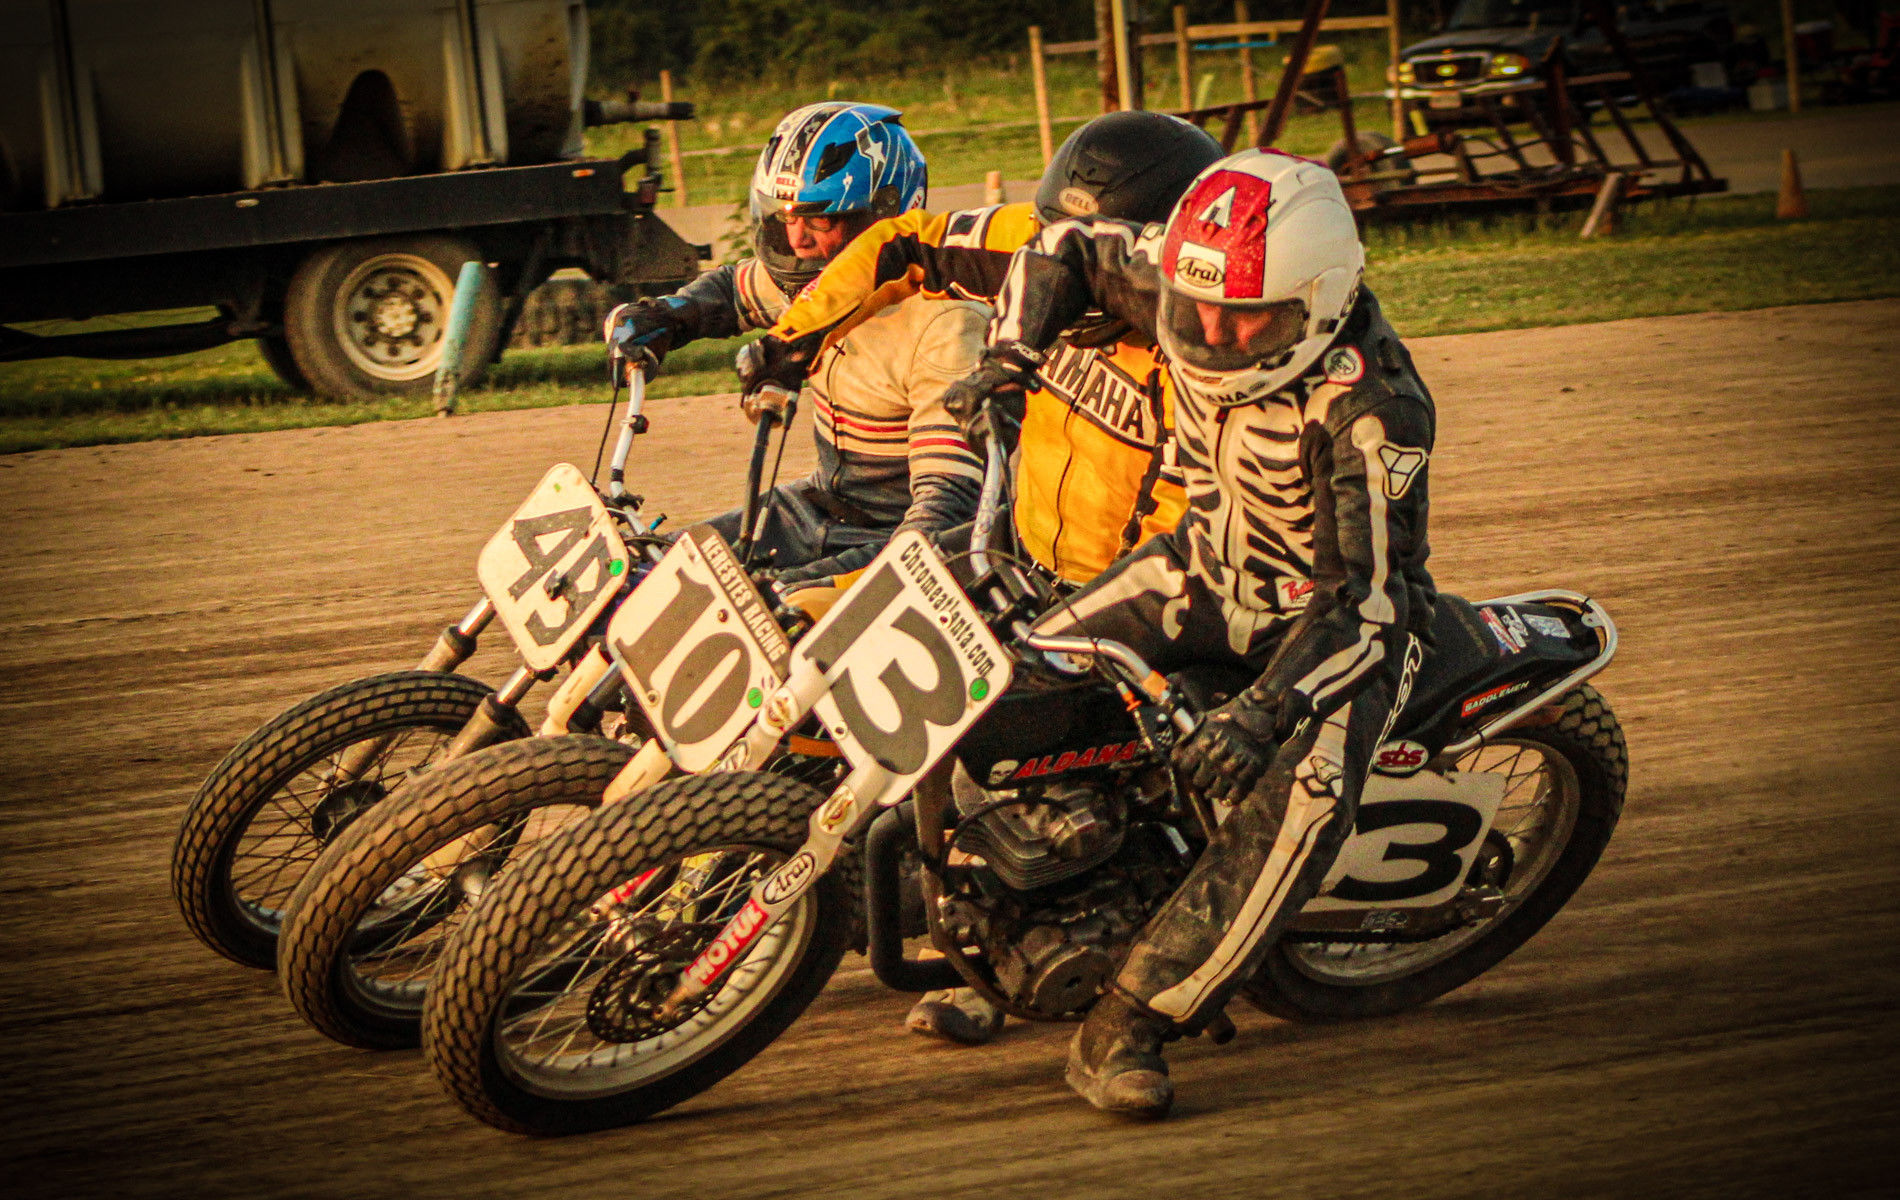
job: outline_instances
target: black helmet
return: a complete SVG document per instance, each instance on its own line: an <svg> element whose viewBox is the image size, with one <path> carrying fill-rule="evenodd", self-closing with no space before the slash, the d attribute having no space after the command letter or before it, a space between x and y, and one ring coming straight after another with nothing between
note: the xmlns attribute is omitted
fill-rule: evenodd
<svg viewBox="0 0 1900 1200"><path fill-rule="evenodd" d="M1142 223L1164 221L1191 181L1205 168L1224 156L1219 143L1205 131L1177 117L1150 111L1122 111L1095 118L1074 131L1058 149L1042 177L1033 203L1044 225L1072 217L1101 216Z"/></svg>

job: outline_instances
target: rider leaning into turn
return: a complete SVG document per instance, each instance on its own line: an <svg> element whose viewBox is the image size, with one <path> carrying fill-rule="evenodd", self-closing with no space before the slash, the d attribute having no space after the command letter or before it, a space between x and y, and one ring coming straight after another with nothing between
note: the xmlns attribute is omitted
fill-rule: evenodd
<svg viewBox="0 0 1900 1200"><path fill-rule="evenodd" d="M940 400L947 385L970 372L980 351L988 307L963 301L921 298L885 310L827 348L805 382L805 397L813 414L819 462L812 476L773 489L757 544L781 585L821 583L864 567L899 528L935 534L967 521L973 513L982 468ZM828 102L801 108L782 119L758 158L750 189L752 258L713 269L673 294L621 306L607 320L607 341L617 356L644 349L659 355L696 338L725 337L769 325L842 249L876 220L920 208L926 195L926 163L894 110L874 105ZM743 510L728 513L710 522L730 541L738 540Z"/></svg>
<svg viewBox="0 0 1900 1200"><path fill-rule="evenodd" d="M1434 406L1404 347L1361 282L1364 254L1336 176L1321 165L1275 152L1251 150L1217 162L1194 182L1165 225L1066 222L1052 226L1013 261L981 369L948 400L954 409L1027 381L1063 329L1092 307L1157 334L1175 384L1178 455L1190 502L1179 527L1144 544L1039 622L1041 632L1095 634L1130 644L1160 672L1205 662L1245 666L1257 681L1211 712L1174 752L1183 780L1213 801L1225 820L1180 889L1152 919L1070 1045L1069 1084L1099 1109L1137 1115L1165 1114L1173 1098L1161 1045L1207 1028L1322 880L1349 830L1371 756L1405 702L1436 598L1427 560L1427 464L1434 436Z"/></svg>
<svg viewBox="0 0 1900 1200"><path fill-rule="evenodd" d="M793 387L808 363L891 303L916 295L993 300L1004 283L1012 255L1047 226L1076 218L1110 217L1140 223L1163 220L1194 176L1221 156L1220 146L1206 131L1166 114L1131 110L1098 117L1072 133L1051 159L1033 201L932 215L917 211L879 222L854 241L779 317L769 333L745 352L740 374L749 387L764 378ZM1098 313L1065 331L1024 400L1012 519L1020 546L1044 568L1068 583L1085 583L1146 538L1174 527L1187 504L1169 446L1174 395L1150 331ZM972 988L928 992L912 1009L905 1024L920 1035L966 1044L987 1043L1003 1026L1003 1014Z"/></svg>

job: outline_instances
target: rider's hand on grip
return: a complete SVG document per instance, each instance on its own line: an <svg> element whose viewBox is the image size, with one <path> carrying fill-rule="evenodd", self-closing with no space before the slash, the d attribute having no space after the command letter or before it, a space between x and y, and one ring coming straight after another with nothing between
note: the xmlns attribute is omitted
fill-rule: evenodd
<svg viewBox="0 0 1900 1200"><path fill-rule="evenodd" d="M651 355L656 364L676 343L684 341L686 301L668 297L644 299L616 306L609 314L605 325L604 336L609 349L610 366L616 378L622 378L629 364L640 359L643 352Z"/></svg>
<svg viewBox="0 0 1900 1200"><path fill-rule="evenodd" d="M794 344L769 333L741 347L735 358L735 370L744 391L749 393L766 384L772 384L796 392L805 379L811 360L810 347Z"/></svg>
<svg viewBox="0 0 1900 1200"><path fill-rule="evenodd" d="M1189 736L1176 745L1171 759L1193 790L1215 804L1234 805L1247 796L1269 768L1277 748L1275 712L1255 688L1248 688L1233 700L1209 713Z"/></svg>
<svg viewBox="0 0 1900 1200"><path fill-rule="evenodd" d="M971 447L980 451L992 432L988 400L1020 419L1025 387L1033 381L1036 361L1024 347L992 347L974 372L946 388L941 399L944 409L957 421Z"/></svg>
<svg viewBox="0 0 1900 1200"><path fill-rule="evenodd" d="M789 423L796 404L797 392L772 383L766 383L742 395L740 402L741 410L750 422L757 424L762 417L783 424Z"/></svg>

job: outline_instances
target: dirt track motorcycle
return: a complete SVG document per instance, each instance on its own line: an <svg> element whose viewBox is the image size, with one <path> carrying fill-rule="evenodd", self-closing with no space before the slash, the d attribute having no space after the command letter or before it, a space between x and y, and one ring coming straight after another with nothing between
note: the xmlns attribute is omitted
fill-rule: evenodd
<svg viewBox="0 0 1900 1200"><path fill-rule="evenodd" d="M599 804L628 802L673 770L692 772L717 768L766 695L781 683L793 635L811 623L800 611L768 603L747 567L749 535L734 550L710 526L694 526L664 546L647 538L642 547L650 560L592 638L601 662L609 645L619 668L593 685L586 704L620 718L618 739L543 728L543 736L491 746L413 779L332 839L285 906L278 968L286 996L312 1027L335 1040L362 1048L401 1049L419 1044L422 1007L440 948L497 878L541 840ZM828 785L842 759L826 739L795 733L745 763ZM748 478L746 530L756 530L762 496L759 480L772 428L788 429L796 401L782 391L758 426ZM580 503L600 503L584 490Z"/></svg>
<svg viewBox="0 0 1900 1200"><path fill-rule="evenodd" d="M572 465L556 465L482 551L477 567L485 595L459 621L445 629L415 668L353 680L296 704L248 736L209 774L186 810L172 856L172 889L188 927L207 947L240 964L269 970L275 965L284 907L297 885L331 839L406 781L430 767L531 732L518 707L535 684L568 669L568 677L550 703L543 734L596 726L603 705L589 691L612 678L609 661L584 636L629 584L630 569L653 556L655 522L638 515L644 500L626 489L625 466L634 438L644 430L644 370L627 373L630 398L602 493ZM520 665L498 690L454 671L475 652L481 634L499 617L520 655Z"/></svg>
<svg viewBox="0 0 1900 1200"><path fill-rule="evenodd" d="M1118 642L1033 634L1026 620L1042 601L1023 571L986 553L1005 467L992 446L966 591L922 537L901 533L794 649L787 674L729 758L736 766L813 713L842 750L852 769L830 792L754 770L703 774L659 784L636 807L605 807L547 841L493 888L446 946L424 1014L424 1049L441 1084L470 1113L499 1128L545 1136L637 1122L700 1093L754 1057L798 1017L837 968L861 900L871 969L901 992L967 984L1019 1018L1074 1021L1089 1009L1149 917L1178 886L1225 813L1180 787L1168 754L1205 708L1248 681L1189 671L1165 680ZM1568 900L1598 859L1621 811L1627 767L1622 733L1606 701L1585 682L1615 654L1616 628L1598 603L1554 588L1473 604L1441 595L1432 650L1364 789L1353 831L1322 887L1242 992L1258 1008L1299 1021L1379 1016L1422 1004L1478 976L1527 940ZM902 868L907 857L919 862L929 934L940 959L907 959L901 938Z"/></svg>

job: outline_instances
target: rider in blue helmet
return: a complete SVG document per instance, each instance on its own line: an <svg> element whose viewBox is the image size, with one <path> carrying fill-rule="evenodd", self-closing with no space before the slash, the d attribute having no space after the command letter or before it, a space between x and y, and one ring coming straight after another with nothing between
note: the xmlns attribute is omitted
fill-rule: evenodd
<svg viewBox="0 0 1900 1200"><path fill-rule="evenodd" d="M753 258L713 269L675 293L620 306L609 316L606 334L611 350L627 354L642 346L658 355L697 338L733 336L752 329L770 327L790 301L853 238L878 219L923 207L928 175L923 156L902 125L900 112L880 105L830 101L799 108L780 121L757 159L749 192Z"/></svg>
<svg viewBox="0 0 1900 1200"><path fill-rule="evenodd" d="M874 221L924 206L928 175L924 158L901 123L901 113L882 106L831 101L810 105L783 118L766 144L756 164L750 188L751 249L789 298L814 278L835 253Z"/></svg>
<svg viewBox="0 0 1900 1200"><path fill-rule="evenodd" d="M815 591L864 567L898 528L933 536L973 517L982 467L938 399L950 383L975 370L990 314L987 306L961 300L917 298L862 326L816 363L804 387L813 421L818 463L811 476L775 488L754 543L787 591L802 585ZM841 249L875 221L922 206L926 190L926 163L893 109L869 104L825 102L798 109L780 121L757 160L750 191L752 258L714 269L673 294L622 306L608 318L607 337L617 373L641 347L659 354L698 337L724 337L772 325L796 293ZM737 538L741 514L733 511L711 522L731 541Z"/></svg>

